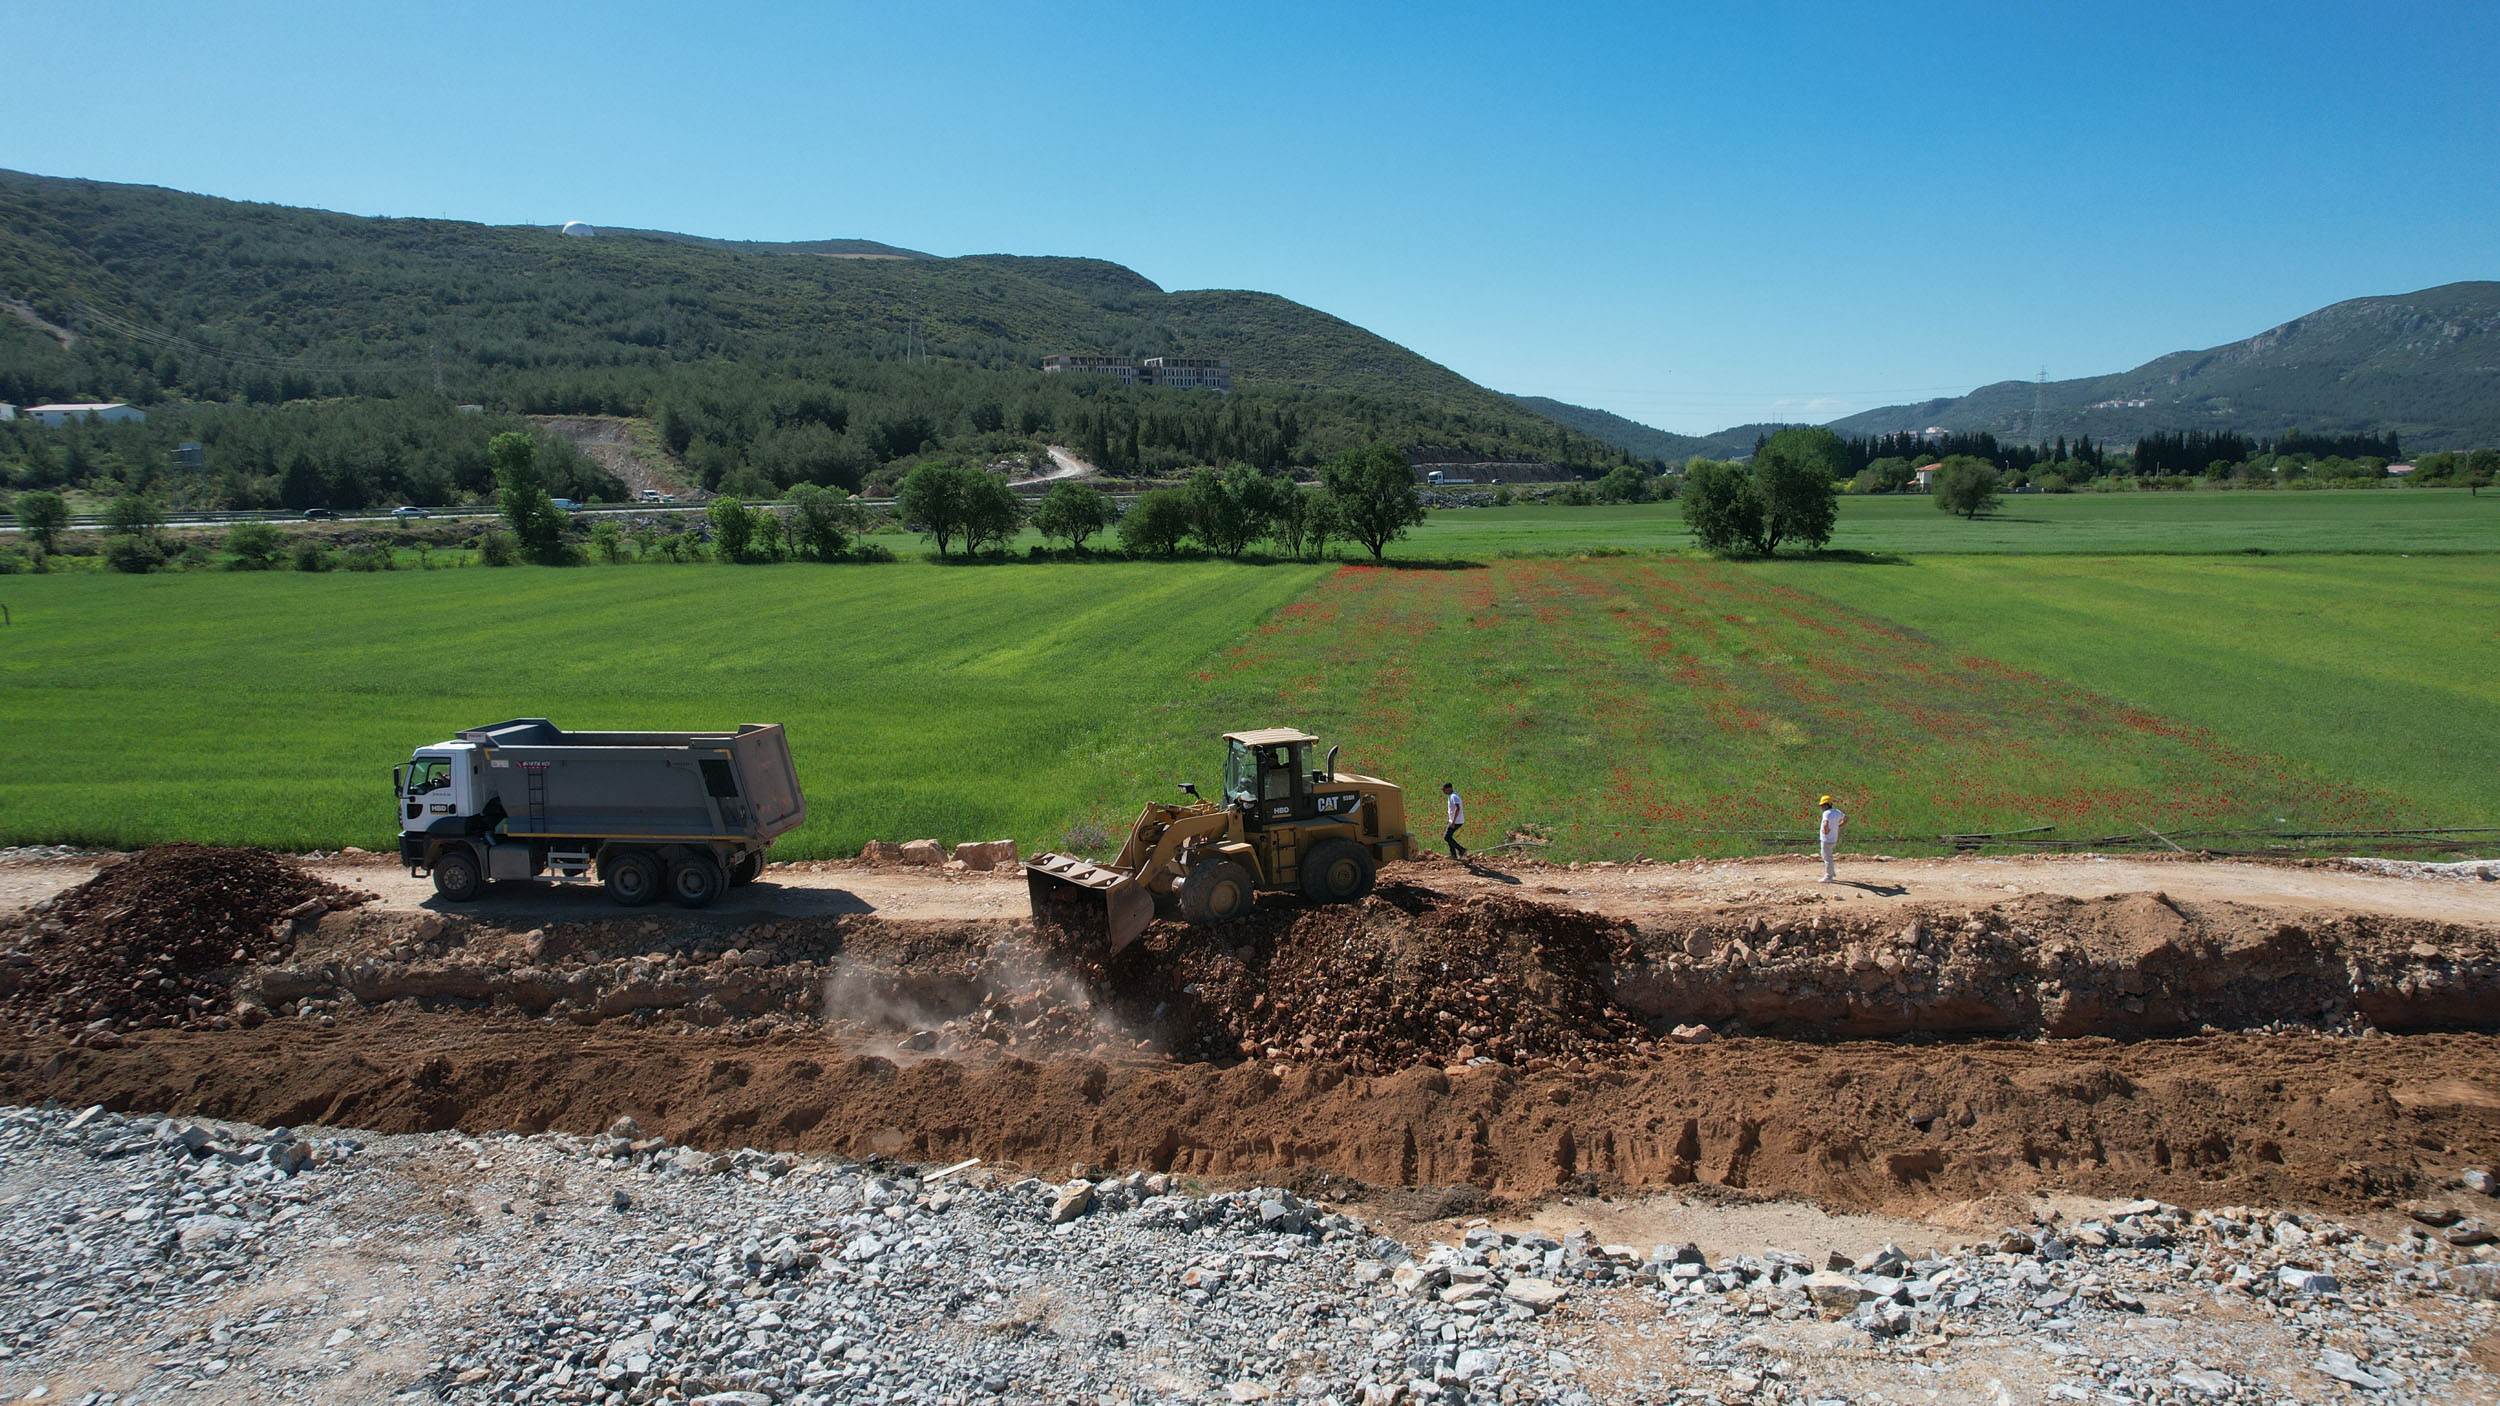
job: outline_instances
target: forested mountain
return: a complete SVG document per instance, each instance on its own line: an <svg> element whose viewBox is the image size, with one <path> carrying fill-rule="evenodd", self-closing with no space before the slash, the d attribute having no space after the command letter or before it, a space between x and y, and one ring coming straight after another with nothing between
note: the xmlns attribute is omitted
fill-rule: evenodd
<svg viewBox="0 0 2500 1406"><path fill-rule="evenodd" d="M399 398L443 416L464 401L500 412L647 415L708 485L736 477L745 491L806 480L856 486L921 456L1029 453L1048 441L1080 445L1114 472L1155 473L1195 464L1243 461L1282 471L1305 467L1367 439L1446 445L1600 471L1628 458L1621 449L1561 426L1363 329L1272 294L1235 291L1168 292L1120 265L1075 257L825 257L888 250L859 240L762 246L638 232L578 239L540 228L352 216L102 183L0 172L0 401L122 399L158 408L169 422L188 404L243 406ZM1235 394L1120 387L1106 377L1040 374L1039 359L1052 352L1224 356L1233 363ZM174 499L254 501L274 494L285 466L227 456L210 440L207 474L159 488ZM378 498L422 499L429 486L388 470L393 454L369 445L353 478ZM20 429L0 438L0 488L33 483ZM344 456L321 467L333 479L351 474Z"/></svg>
<svg viewBox="0 0 2500 1406"><path fill-rule="evenodd" d="M2205 350L2173 353L2122 373L2045 384L2016 380L1984 386L1967 395L1869 411L1831 423L1842 434L1874 435L1903 430L1987 431L2004 440L2043 444L2059 436L2122 443L2156 432L2227 431L2273 440L2295 429L2331 435L2396 433L2410 452L2500 444L2500 282L2461 282L2401 295L2359 298L2335 304L2242 341Z"/></svg>
<svg viewBox="0 0 2500 1406"><path fill-rule="evenodd" d="M1508 398L1523 406L1591 437L1616 445L1636 455L1677 465L1694 455L1708 453L1704 438L1664 431L1600 409L1575 405L1545 397L1512 395Z"/></svg>

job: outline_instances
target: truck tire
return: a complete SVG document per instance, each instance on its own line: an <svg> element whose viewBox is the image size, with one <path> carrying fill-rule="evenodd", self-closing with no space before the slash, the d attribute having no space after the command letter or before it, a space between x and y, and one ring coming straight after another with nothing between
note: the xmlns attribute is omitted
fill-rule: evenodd
<svg viewBox="0 0 2500 1406"><path fill-rule="evenodd" d="M648 850L630 849L614 855L607 861L603 878L609 896L621 906L636 907L648 905L660 896L664 881L664 870L657 857Z"/></svg>
<svg viewBox="0 0 2500 1406"><path fill-rule="evenodd" d="M486 884L475 851L466 845L454 845L436 854L431 863L433 884L437 895L449 902L470 902L481 896Z"/></svg>
<svg viewBox="0 0 2500 1406"><path fill-rule="evenodd" d="M1342 904L1356 902L1373 892L1378 867L1372 855L1361 845L1349 839L1335 838L1316 844L1303 859L1300 869L1300 885L1305 898L1316 904Z"/></svg>
<svg viewBox="0 0 2500 1406"><path fill-rule="evenodd" d="M718 860L707 851L682 856L669 864L667 871L667 886L670 898L679 906L691 909L705 908L714 902L727 887L726 876Z"/></svg>
<svg viewBox="0 0 2500 1406"><path fill-rule="evenodd" d="M1189 871L1181 886L1182 915L1188 922L1201 925L1226 923L1243 917L1252 909L1254 898L1253 878L1245 867L1232 859L1212 858L1201 862Z"/></svg>
<svg viewBox="0 0 2500 1406"><path fill-rule="evenodd" d="M765 861L762 852L755 852L741 857L732 867L729 874L729 881L732 886L742 886L754 882L762 873Z"/></svg>

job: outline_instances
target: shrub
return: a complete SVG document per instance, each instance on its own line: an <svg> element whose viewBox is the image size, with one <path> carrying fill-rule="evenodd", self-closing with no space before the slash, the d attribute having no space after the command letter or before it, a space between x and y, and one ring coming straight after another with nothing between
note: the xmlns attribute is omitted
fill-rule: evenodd
<svg viewBox="0 0 2500 1406"><path fill-rule="evenodd" d="M209 566L213 559L213 554L208 546L200 541L194 540L185 543L178 559L183 569L200 569Z"/></svg>
<svg viewBox="0 0 2500 1406"><path fill-rule="evenodd" d="M478 545L479 560L484 565L491 567L505 567L517 565L520 560L520 550L517 541L511 534L496 528L489 528L481 535Z"/></svg>
<svg viewBox="0 0 2500 1406"><path fill-rule="evenodd" d="M346 549L340 561L349 571L364 572L387 571L395 568L392 552L387 545L377 542L368 542Z"/></svg>
<svg viewBox="0 0 2500 1406"><path fill-rule="evenodd" d="M613 521L602 519L593 526L590 535L591 548L605 563L616 564L623 559L626 539Z"/></svg>
<svg viewBox="0 0 2500 1406"><path fill-rule="evenodd" d="M2072 486L2067 477L2052 471L2036 475L2033 480L2033 485L2041 492L2051 494L2063 494L2072 492Z"/></svg>
<svg viewBox="0 0 2500 1406"><path fill-rule="evenodd" d="M31 565L30 558L24 552L13 546L0 546L0 575L10 575L28 571Z"/></svg>
<svg viewBox="0 0 2500 1406"><path fill-rule="evenodd" d="M1610 470L1597 484L1596 493L1600 501L1615 503L1635 503L1647 500L1650 495L1650 477L1637 466L1626 464Z"/></svg>
<svg viewBox="0 0 2500 1406"><path fill-rule="evenodd" d="M233 568L240 570L267 570L277 566L285 555L285 537L275 525L264 522L240 524L227 534L224 545L234 556Z"/></svg>
<svg viewBox="0 0 2500 1406"><path fill-rule="evenodd" d="M303 572L324 572L333 568L335 562L331 552L319 540L307 539L295 545L291 555L294 569Z"/></svg>
<svg viewBox="0 0 2500 1406"><path fill-rule="evenodd" d="M105 544L104 553L107 566L113 571L137 574L151 572L163 564L163 553L153 541L143 536L124 534L111 537Z"/></svg>

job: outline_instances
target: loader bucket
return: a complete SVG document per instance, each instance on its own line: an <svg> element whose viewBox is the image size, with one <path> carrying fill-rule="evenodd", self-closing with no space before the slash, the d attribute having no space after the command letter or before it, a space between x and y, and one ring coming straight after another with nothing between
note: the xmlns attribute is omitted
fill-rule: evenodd
<svg viewBox="0 0 2500 1406"><path fill-rule="evenodd" d="M1109 954L1117 954L1144 932L1155 912L1151 891L1128 875L1072 856L1045 853L1024 864L1034 921L1087 930L1100 923Z"/></svg>

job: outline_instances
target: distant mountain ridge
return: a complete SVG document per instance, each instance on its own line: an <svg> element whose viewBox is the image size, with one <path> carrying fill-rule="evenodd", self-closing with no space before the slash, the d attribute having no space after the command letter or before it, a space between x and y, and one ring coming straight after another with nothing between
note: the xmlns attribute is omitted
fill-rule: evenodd
<svg viewBox="0 0 2500 1406"><path fill-rule="evenodd" d="M2126 372L2047 383L2006 381L1980 387L1967 395L1879 408L1833 421L1829 427L1849 436L1925 430L1986 430L2005 440L2030 443L2089 435L2097 441L2121 445L2154 431L2232 430L2254 438L2275 438L2292 429L2326 433L2399 433L2407 453L2500 444L2500 282L2478 281L2341 301L2235 343L2160 357Z"/></svg>
<svg viewBox="0 0 2500 1406"><path fill-rule="evenodd" d="M848 258L928 259L936 256L867 239L847 238L789 241L740 241L674 232L624 227L594 226L598 237L634 237L689 244L732 252L807 255Z"/></svg>

